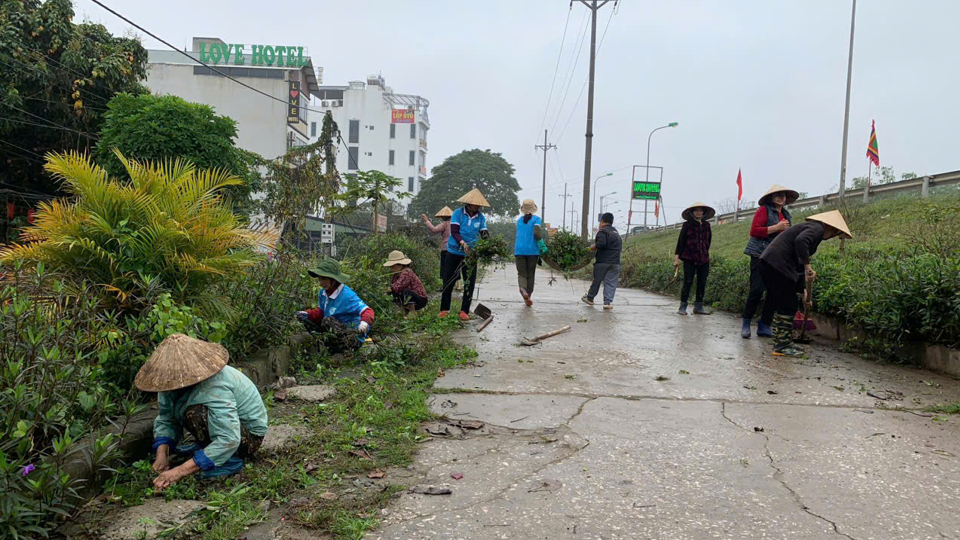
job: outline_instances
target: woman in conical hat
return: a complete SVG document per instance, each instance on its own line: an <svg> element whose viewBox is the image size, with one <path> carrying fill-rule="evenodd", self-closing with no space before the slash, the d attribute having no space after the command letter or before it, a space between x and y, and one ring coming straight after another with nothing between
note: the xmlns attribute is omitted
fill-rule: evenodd
<svg viewBox="0 0 960 540"><path fill-rule="evenodd" d="M782 186L775 184L758 200L758 207L752 221L748 242L744 252L751 257L750 290L742 314L742 325L741 336L747 339L751 338L751 323L765 291L762 278L759 271L760 256L777 235L789 228L792 221L792 217L786 206L796 201L800 197L798 192ZM773 303L767 302L757 323L757 337L772 337Z"/></svg>
<svg viewBox="0 0 960 540"><path fill-rule="evenodd" d="M488 234L485 216L480 211L482 207L489 207L489 204L479 189L475 188L457 200L465 205L452 213L450 224L450 236L447 247L448 252L443 268L443 291L441 299L440 316L445 317L449 312L454 284L462 277L465 282L459 317L461 321L468 321L476 279L477 266L464 264L466 259L481 237L487 238Z"/></svg>
<svg viewBox="0 0 960 540"><path fill-rule="evenodd" d="M696 202L681 212L681 216L685 221L679 234L675 253L674 267L679 267L682 263L684 270L684 281L681 291L681 303L678 313L682 315L687 315L687 308L690 291L696 276L697 285L694 308L694 314L701 315L710 315L709 311L703 307L706 284L710 266L709 252L712 236L710 224L708 220L715 216L716 210L702 202Z"/></svg>
<svg viewBox="0 0 960 540"><path fill-rule="evenodd" d="M174 333L163 340L137 374L135 384L141 391L158 393L158 415L154 422L154 437L153 450L157 453L152 469L159 474L153 482L156 489L162 490L189 475L202 470L204 477L224 476L241 470L244 459L252 456L259 448L268 429L267 412L256 386L238 370L226 365L230 355L223 346ZM171 451L192 456L184 463L171 469L169 458ZM184 430L193 436L194 443L188 446L178 445L183 440Z"/></svg>
<svg viewBox="0 0 960 540"><path fill-rule="evenodd" d="M533 199L527 199L522 202L520 210L521 214L516 223L517 228L515 244L515 261L518 273L519 291L525 303L529 307L533 305L532 296L534 290L536 269L540 259L542 240L542 223L541 218L535 215L538 208Z"/></svg>
<svg viewBox="0 0 960 540"><path fill-rule="evenodd" d="M441 265L441 279L443 271L443 264L447 254L447 245L450 234L450 223L453 212L448 206L444 206L441 210L436 213L434 217L440 218L442 222L438 225L434 225L425 214L421 215L425 225L432 233L441 235L441 251L440 255Z"/></svg>
<svg viewBox="0 0 960 540"><path fill-rule="evenodd" d="M797 293L803 293L805 304L809 305L813 302L805 290L806 282L815 280L816 274L811 265L811 258L816 252L820 242L838 236L852 238L849 228L839 211L832 211L807 217L804 223L791 227L778 235L764 251L760 258L760 271L768 296L767 302L772 302L775 313L773 321L774 346L773 356L803 356L804 350L792 343L793 319L798 307Z"/></svg>

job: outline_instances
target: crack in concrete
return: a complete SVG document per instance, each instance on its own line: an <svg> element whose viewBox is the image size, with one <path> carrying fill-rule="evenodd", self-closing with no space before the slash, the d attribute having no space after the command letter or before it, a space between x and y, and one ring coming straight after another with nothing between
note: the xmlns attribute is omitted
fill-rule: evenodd
<svg viewBox="0 0 960 540"><path fill-rule="evenodd" d="M775 471L773 477L781 485L789 492L802 511L813 517L818 519L831 525L834 532L838 535L846 538L850 540L857 540L853 537L840 531L836 522L814 512L804 503L800 494L787 484L784 478L783 470L778 467L772 454L769 448L770 438L766 433L745 427L732 420L727 414L725 409L726 403L721 402L721 414L723 418L736 427L745 431L763 436L764 440L763 451L769 462L770 467Z"/></svg>
<svg viewBox="0 0 960 540"><path fill-rule="evenodd" d="M605 394L583 392L556 392L542 391L530 392L476 389L452 387L436 387L430 390L435 394L454 394L458 393L518 396L550 396L579 397L591 400L599 398L622 399L630 401L652 400L683 403L687 402L698 403L727 403L741 405L776 405L794 407L805 407L829 409L845 409L849 410L866 409L878 411L897 412L913 414L924 411L924 407L910 408L902 407L898 408L845 404L791 403L775 401L758 401L721 398L676 397L665 396Z"/></svg>

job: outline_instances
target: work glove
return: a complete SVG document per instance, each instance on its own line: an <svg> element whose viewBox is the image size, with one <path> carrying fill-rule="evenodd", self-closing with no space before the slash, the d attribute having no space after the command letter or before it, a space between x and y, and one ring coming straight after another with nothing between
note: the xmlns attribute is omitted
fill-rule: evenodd
<svg viewBox="0 0 960 540"><path fill-rule="evenodd" d="M370 326L367 322L363 321L361 321L358 326L356 331L360 334L367 334L368 331Z"/></svg>
<svg viewBox="0 0 960 540"><path fill-rule="evenodd" d="M302 322L307 320L309 316L308 315L307 311L298 311L294 314L298 320Z"/></svg>
<svg viewBox="0 0 960 540"><path fill-rule="evenodd" d="M542 239L537 241L538 248L541 255L545 254L548 252L548 248L543 240Z"/></svg>

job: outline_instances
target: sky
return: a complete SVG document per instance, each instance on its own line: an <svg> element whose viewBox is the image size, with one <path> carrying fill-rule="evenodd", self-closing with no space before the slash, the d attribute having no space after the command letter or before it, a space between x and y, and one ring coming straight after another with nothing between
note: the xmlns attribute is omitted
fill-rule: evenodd
<svg viewBox="0 0 960 540"><path fill-rule="evenodd" d="M620 230L625 230L632 167L646 164L647 139L652 129L677 121L679 125L653 134L649 164L663 168L664 216L672 223L689 204L737 199L737 170L743 173L744 201L756 201L774 182L813 195L836 191L839 183L851 0L619 0L598 10L595 100L591 181L604 174L595 192L606 197ZM274 4L257 1L205 2L166 0L163 9L143 0L102 0L105 4L179 47L195 36L218 37L228 42L297 44L307 47L315 65L324 67L324 84L339 85L380 72L396 92L422 95L430 101L429 167L463 150L477 148L500 152L516 169L521 199L531 198L541 205L542 157L543 129L557 149L547 152L546 222L562 224L564 184L571 195L566 209L581 208L584 172L584 143L589 53L588 8L565 0L361 0ZM956 130L960 124L960 64L959 3L955 0L859 0L857 7L850 117L847 180L867 174L866 148L872 119L876 121L881 163L900 173L934 174L960 169ZM89 0L76 0L77 18L100 22L117 35L133 29ZM633 225L643 222L642 202L634 204ZM146 48L164 48L161 44L143 35Z"/></svg>

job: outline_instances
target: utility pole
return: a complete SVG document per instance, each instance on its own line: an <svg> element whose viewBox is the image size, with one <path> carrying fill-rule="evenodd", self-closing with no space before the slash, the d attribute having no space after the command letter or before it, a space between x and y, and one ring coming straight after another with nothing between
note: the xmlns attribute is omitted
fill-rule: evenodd
<svg viewBox="0 0 960 540"><path fill-rule="evenodd" d="M846 91L845 110L843 130L842 155L839 189L838 194L840 199L844 198L847 155L848 131L850 102L854 38L856 4L856 0L852 0L852 7L850 41L848 59L848 68L846 84Z"/></svg>
<svg viewBox="0 0 960 540"><path fill-rule="evenodd" d="M596 46L597 11L611 0L578 0L591 11L591 44L589 70L589 84L587 110L587 120L585 138L584 185L583 191L581 224L582 236L585 241L588 237L588 227L590 203L590 185L592 150L595 68Z"/></svg>
<svg viewBox="0 0 960 540"><path fill-rule="evenodd" d="M572 209L568 211L571 215L571 227L573 227L573 225L578 220L574 217L578 215L578 211L574 208L570 208Z"/></svg>
<svg viewBox="0 0 960 540"><path fill-rule="evenodd" d="M564 195L558 195L558 197L562 197L564 201L563 216L563 224L562 229L565 229L566 225L566 216L567 212L566 207L566 199L573 196L567 194L567 183L565 183L564 188Z"/></svg>
<svg viewBox="0 0 960 540"><path fill-rule="evenodd" d="M544 133L544 145L535 145L535 149L543 149L543 174L542 193L541 216L542 223L546 223L545 218L545 200L546 192L545 188L546 182L547 156L547 151L550 149L555 149L556 145L548 144L547 139L547 131L545 128Z"/></svg>

